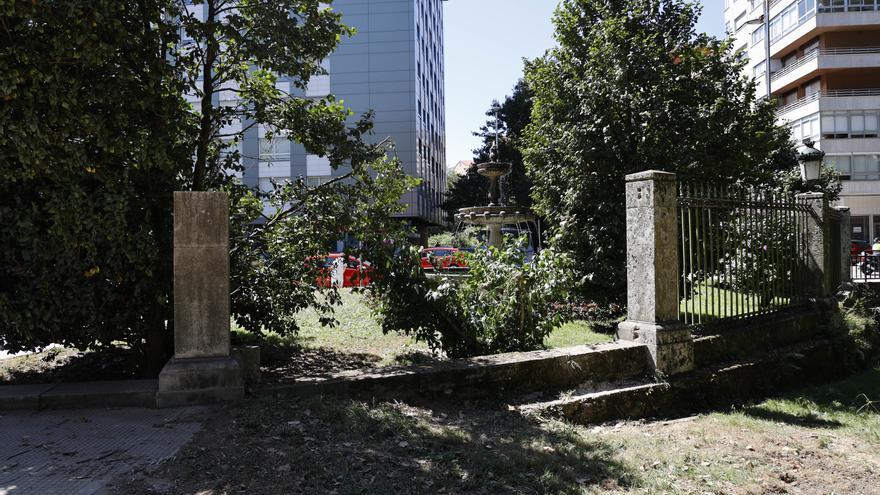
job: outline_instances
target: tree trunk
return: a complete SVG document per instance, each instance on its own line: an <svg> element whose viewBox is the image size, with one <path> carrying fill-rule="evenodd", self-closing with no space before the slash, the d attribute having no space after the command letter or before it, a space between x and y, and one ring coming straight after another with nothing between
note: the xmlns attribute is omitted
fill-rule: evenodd
<svg viewBox="0 0 880 495"><path fill-rule="evenodd" d="M212 133L213 105L212 97L214 92L213 67L217 59L219 48L213 27L216 14L216 7L214 1L208 0L208 13L205 23L211 26L207 35L205 56L203 66L203 71L200 128L196 152L196 157L193 174L192 190L197 191L206 190L207 186L206 180L207 176L207 155Z"/></svg>

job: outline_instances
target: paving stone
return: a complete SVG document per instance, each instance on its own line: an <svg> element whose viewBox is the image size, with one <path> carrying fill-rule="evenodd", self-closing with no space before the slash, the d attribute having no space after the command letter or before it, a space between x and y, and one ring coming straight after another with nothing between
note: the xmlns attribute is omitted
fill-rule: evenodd
<svg viewBox="0 0 880 495"><path fill-rule="evenodd" d="M25 412L13 412L0 415L0 495L35 494L102 494L110 480L138 469L149 469L174 456L200 428L202 408L190 407L164 410L134 408Z"/></svg>

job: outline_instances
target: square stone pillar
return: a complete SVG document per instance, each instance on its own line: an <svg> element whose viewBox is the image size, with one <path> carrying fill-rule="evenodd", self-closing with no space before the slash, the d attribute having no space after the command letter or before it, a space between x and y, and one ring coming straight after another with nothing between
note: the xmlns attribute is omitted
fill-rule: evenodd
<svg viewBox="0 0 880 495"><path fill-rule="evenodd" d="M838 255L830 253L830 224L827 213L829 209L827 199L823 193L813 192L815 193L801 193L796 196L797 200L811 209L813 213L804 215L805 224L802 228L805 238L805 256L806 268L809 275L807 293L819 300L831 295L837 287L833 287L831 263L839 263Z"/></svg>
<svg viewBox="0 0 880 495"><path fill-rule="evenodd" d="M852 276L851 253L851 217L850 208L845 206L837 206L833 208L840 214L840 247L841 277L840 284L846 284L851 282Z"/></svg>
<svg viewBox="0 0 880 495"><path fill-rule="evenodd" d="M193 404L241 398L244 394L242 371L238 362L230 354L229 233L228 196L221 192L174 192L174 280L173 285L175 354L160 373L157 400L159 407Z"/></svg>
<svg viewBox="0 0 880 495"><path fill-rule="evenodd" d="M678 288L679 272L678 233L676 209L677 191L675 174L652 170L626 176L627 320L618 326L619 339L643 342L648 346L655 369L668 375L689 371L694 368L693 341L690 328L678 321L679 301Z"/></svg>

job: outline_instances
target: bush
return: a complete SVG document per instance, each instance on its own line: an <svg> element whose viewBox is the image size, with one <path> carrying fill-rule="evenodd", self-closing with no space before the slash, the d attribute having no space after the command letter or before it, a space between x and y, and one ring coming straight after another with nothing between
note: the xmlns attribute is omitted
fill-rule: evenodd
<svg viewBox="0 0 880 495"><path fill-rule="evenodd" d="M863 284L854 284L851 290L844 293L841 316L842 324L868 362L868 364L876 363L880 357L880 295L872 288Z"/></svg>
<svg viewBox="0 0 880 495"><path fill-rule="evenodd" d="M383 332L398 331L408 334L452 358L541 349L545 337L566 318L565 314L554 310L554 302L564 299L572 283L573 264L569 256L547 249L537 255L530 263L526 263L525 240L507 238L502 249L480 248L468 256L469 275L459 280L427 276L419 267L418 250L405 248L398 253L395 269L372 285L370 291L377 304L377 312L382 322Z"/></svg>

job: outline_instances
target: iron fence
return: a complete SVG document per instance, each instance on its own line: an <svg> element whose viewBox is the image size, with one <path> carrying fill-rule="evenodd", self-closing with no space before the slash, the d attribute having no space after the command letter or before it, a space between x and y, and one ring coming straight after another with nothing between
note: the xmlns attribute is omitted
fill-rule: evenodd
<svg viewBox="0 0 880 495"><path fill-rule="evenodd" d="M864 282L880 280L880 252L861 252L857 254L851 254L850 273L851 280L855 282Z"/></svg>
<svg viewBox="0 0 880 495"><path fill-rule="evenodd" d="M788 195L736 185L685 182L678 185L677 211L679 234L680 278L679 287L679 319L685 323L698 326L731 319L742 319L775 312L805 302L812 288L807 258L808 217L815 214L809 206Z"/></svg>

